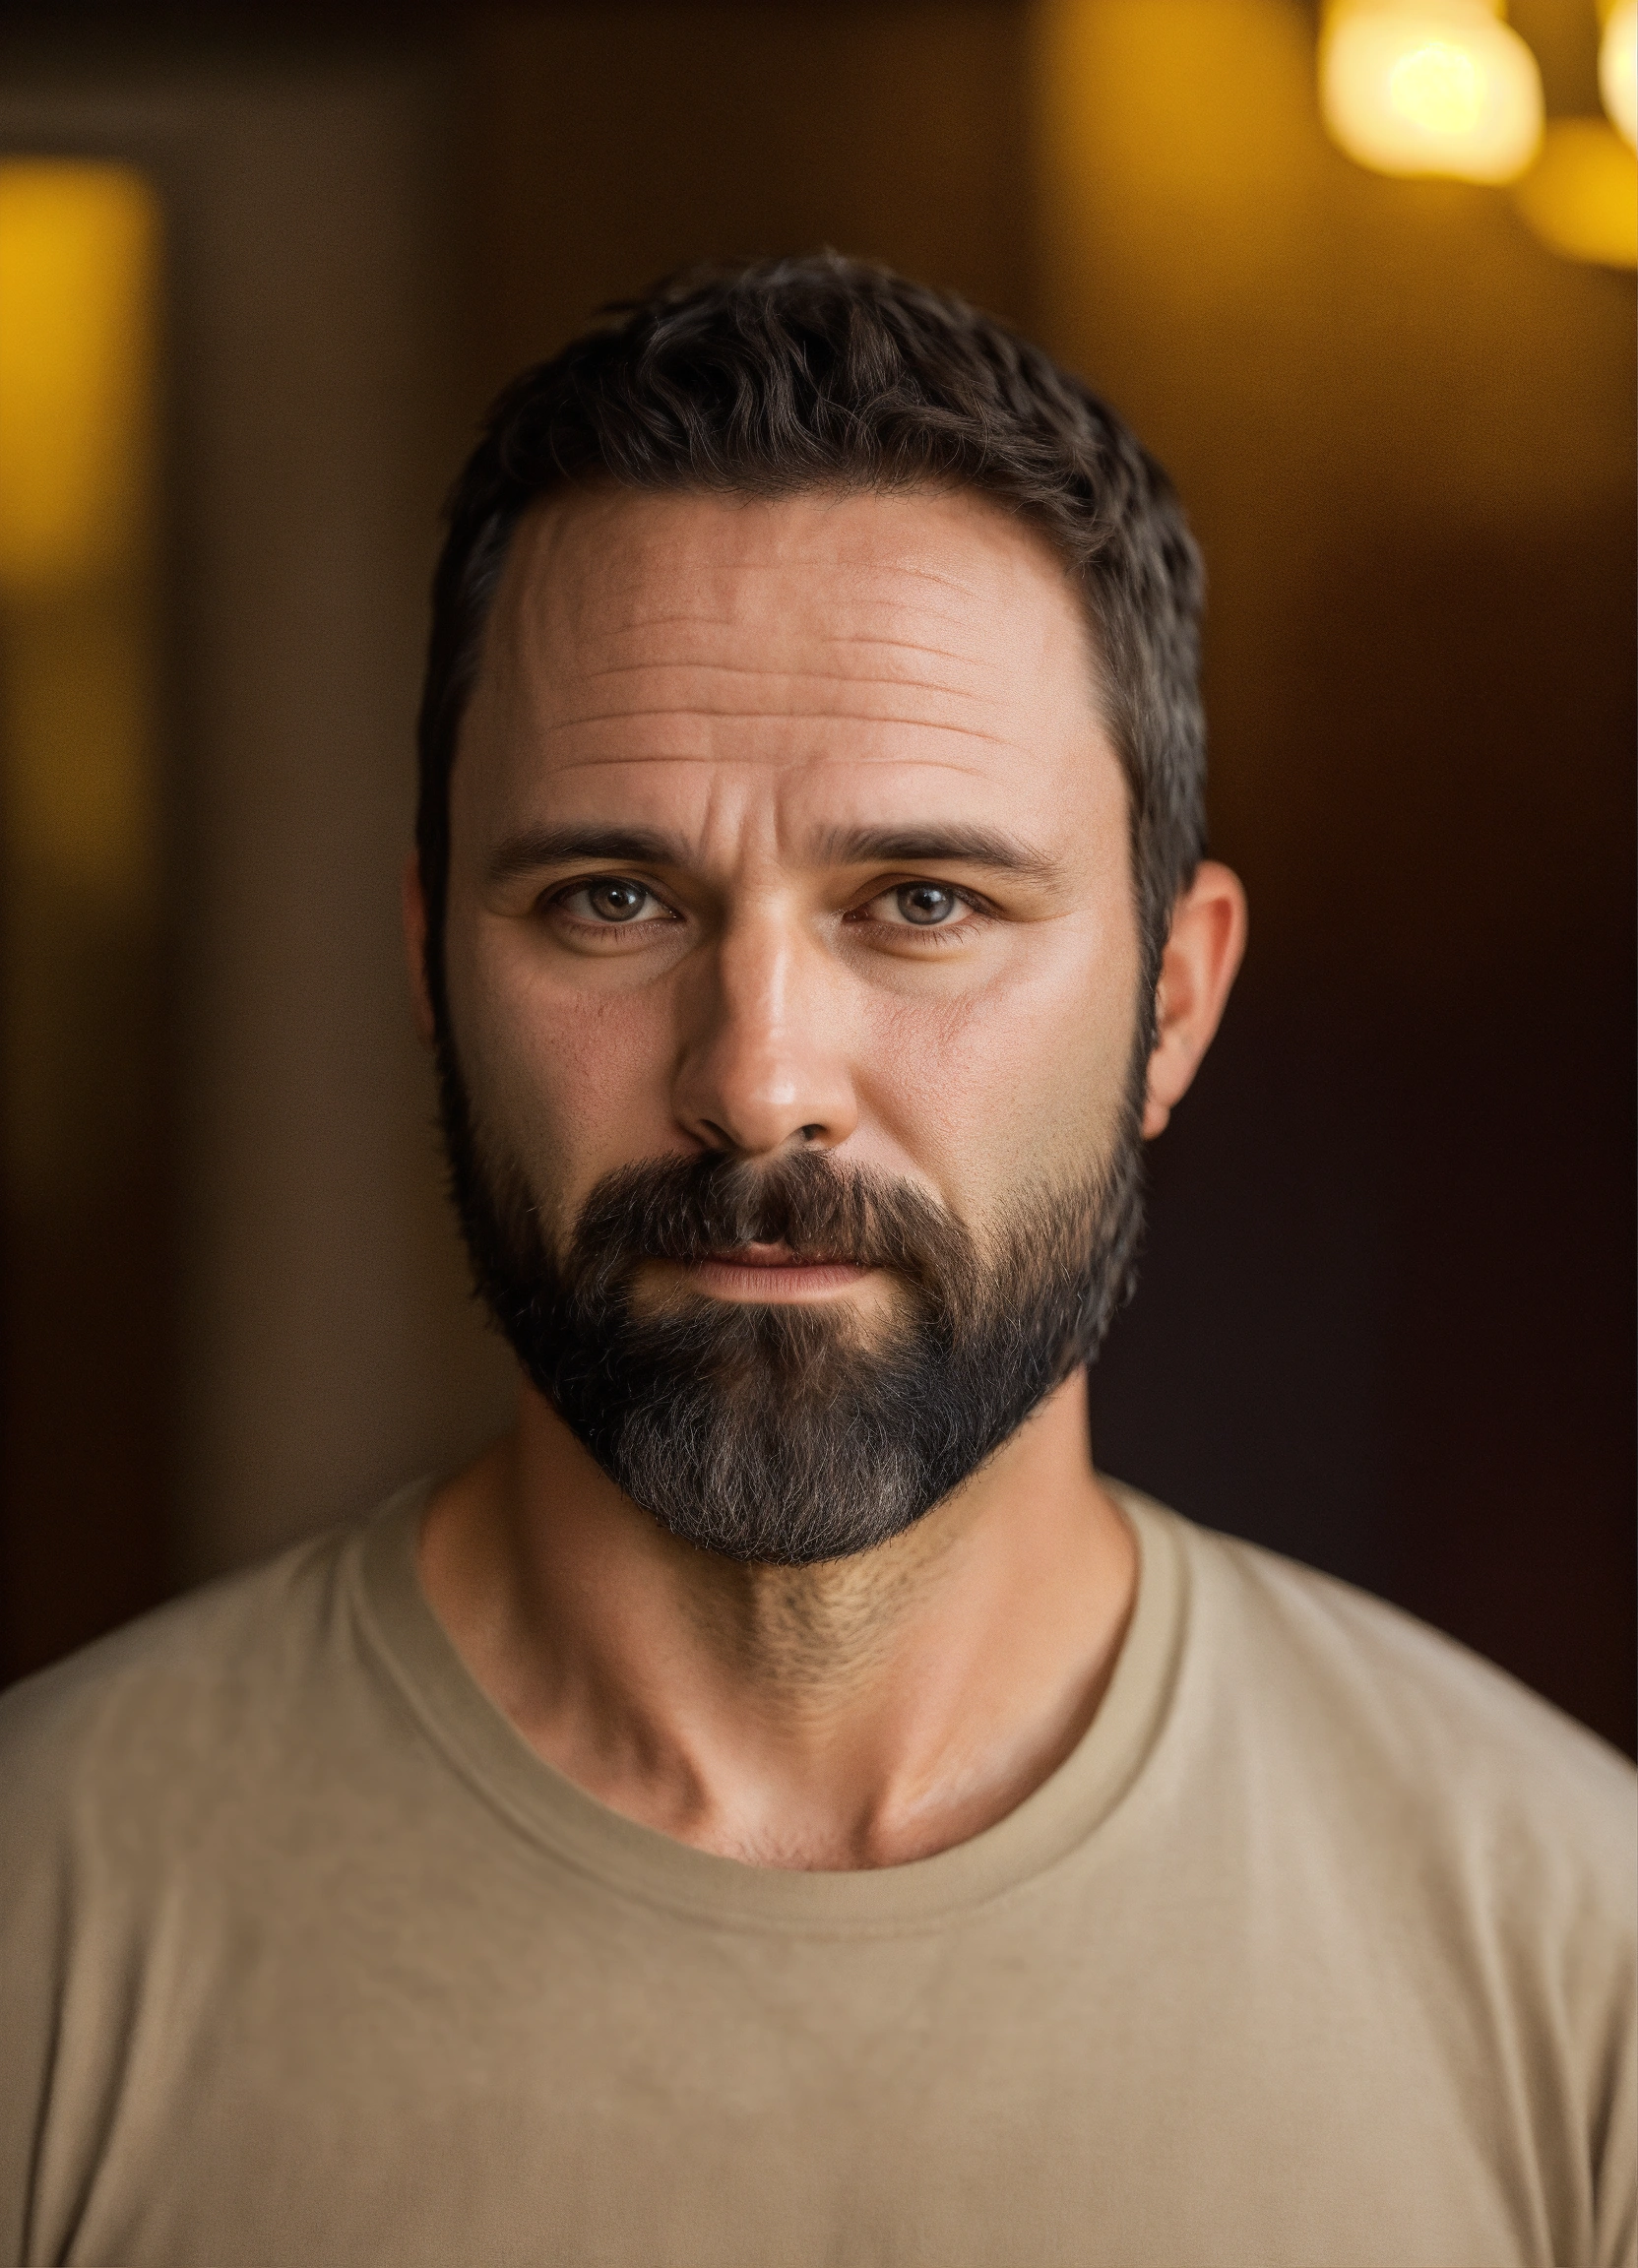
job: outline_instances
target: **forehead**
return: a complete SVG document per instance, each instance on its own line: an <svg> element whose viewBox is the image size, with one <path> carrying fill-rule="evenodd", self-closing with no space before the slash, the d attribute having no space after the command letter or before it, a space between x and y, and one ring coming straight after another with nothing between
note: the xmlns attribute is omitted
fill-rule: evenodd
<svg viewBox="0 0 1638 2268"><path fill-rule="evenodd" d="M760 810L781 833L800 827L976 817L1061 832L1124 792L1100 704L1098 667L1081 602L1045 540L988 501L966 493L824 494L768 500L598 490L551 500L520 524L496 597L457 765L457 795L480 829L543 815L747 826Z"/></svg>

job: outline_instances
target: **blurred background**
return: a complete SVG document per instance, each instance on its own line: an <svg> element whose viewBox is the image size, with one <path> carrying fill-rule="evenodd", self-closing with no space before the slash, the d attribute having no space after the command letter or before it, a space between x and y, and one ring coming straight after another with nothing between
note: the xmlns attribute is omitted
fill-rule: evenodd
<svg viewBox="0 0 1638 2268"><path fill-rule="evenodd" d="M441 1194L429 1077L410 1033L396 926L425 599L440 498L494 389L610 301L687 259L839 246L964 292L1030 331L1111 398L1174 472L1208 555L1214 848L1249 884L1253 945L1220 1042L1156 1156L1145 1282L1095 1375L1099 1461L1190 1513L1360 1582L1455 1633L1617 1741L1633 1741L1633 170L1594 0L1430 1L1391 32L1292 0L648 0L544 7L99 8L56 3L0 17L0 1061L4 1092L0 1668L16 1676L161 1598L452 1463L505 1422L509 1365L474 1314Z"/></svg>

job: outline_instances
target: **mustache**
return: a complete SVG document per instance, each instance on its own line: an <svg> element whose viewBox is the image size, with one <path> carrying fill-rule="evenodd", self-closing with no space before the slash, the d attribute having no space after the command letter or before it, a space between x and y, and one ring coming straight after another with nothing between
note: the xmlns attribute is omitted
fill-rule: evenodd
<svg viewBox="0 0 1638 2268"><path fill-rule="evenodd" d="M752 1243L783 1244L801 1261L841 1263L891 1271L921 1286L937 1285L947 1292L972 1278L977 1259L972 1236L945 1209L915 1185L838 1165L824 1153L800 1153L763 1166L720 1155L642 1161L616 1169L595 1185L576 1222L566 1272L579 1288L592 1290L647 1259L691 1265Z"/></svg>

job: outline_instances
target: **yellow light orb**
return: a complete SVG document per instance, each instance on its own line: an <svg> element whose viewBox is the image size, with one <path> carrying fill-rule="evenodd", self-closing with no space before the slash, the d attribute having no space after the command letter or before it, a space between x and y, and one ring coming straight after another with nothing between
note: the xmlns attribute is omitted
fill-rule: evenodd
<svg viewBox="0 0 1638 2268"><path fill-rule="evenodd" d="M0 162L0 590L22 593L93 580L122 556L141 507L141 435L147 430L152 370L151 311L158 251L158 211L152 188L123 164L21 158Z"/></svg>
<svg viewBox="0 0 1638 2268"><path fill-rule="evenodd" d="M1575 118L1550 121L1540 160L1511 192L1518 210L1540 239L1562 256L1611 267L1631 268L1638 264L1638 157L1609 124L1596 118Z"/></svg>
<svg viewBox="0 0 1638 2268"><path fill-rule="evenodd" d="M1599 72L1601 95L1607 114L1629 145L1638 143L1638 0L1621 0L1606 21L1600 49Z"/></svg>
<svg viewBox="0 0 1638 2268"><path fill-rule="evenodd" d="M1395 0L1354 0L1331 11L1320 47L1321 107L1329 133L1348 155L1372 169L1399 176L1441 175L1493 184L1513 180L1529 167L1541 145L1544 101L1539 69L1529 47L1480 0L1425 0L1423 5L1398 5Z"/></svg>
<svg viewBox="0 0 1638 2268"><path fill-rule="evenodd" d="M1480 122L1484 83L1482 71L1467 48L1440 38L1416 47L1396 61L1388 76L1389 108L1419 130L1440 137L1470 137Z"/></svg>

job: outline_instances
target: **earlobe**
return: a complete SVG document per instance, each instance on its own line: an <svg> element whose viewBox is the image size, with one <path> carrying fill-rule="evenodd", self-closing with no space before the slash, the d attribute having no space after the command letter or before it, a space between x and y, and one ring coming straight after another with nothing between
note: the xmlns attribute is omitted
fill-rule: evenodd
<svg viewBox="0 0 1638 2268"><path fill-rule="evenodd" d="M1165 1130L1173 1108L1186 1092L1217 1029L1244 953L1247 933L1247 910L1244 889L1230 869L1215 861L1203 861L1177 902L1164 954L1157 991L1156 1039L1149 1060L1142 1132L1149 1139Z"/></svg>
<svg viewBox="0 0 1638 2268"><path fill-rule="evenodd" d="M402 878L402 910L406 951L415 1025L422 1041L430 1046L435 1035L435 1021L426 979L425 951L427 928L426 905L417 852L411 850L407 858Z"/></svg>

